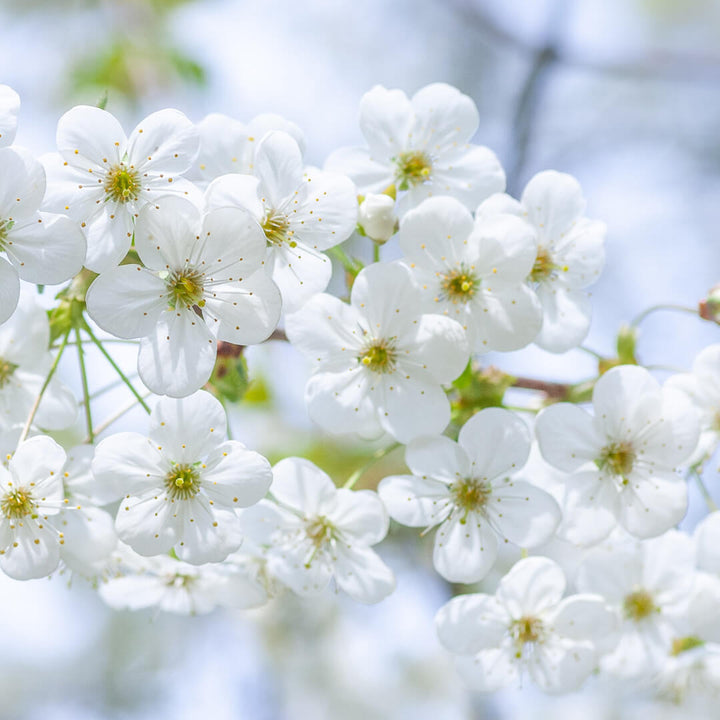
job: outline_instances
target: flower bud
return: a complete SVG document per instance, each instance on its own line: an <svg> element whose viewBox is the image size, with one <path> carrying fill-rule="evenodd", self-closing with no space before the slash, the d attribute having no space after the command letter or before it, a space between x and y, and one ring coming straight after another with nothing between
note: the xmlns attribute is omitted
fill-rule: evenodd
<svg viewBox="0 0 720 720"><path fill-rule="evenodd" d="M699 303L699 313L700 317L706 320L715 322L720 324L720 285L716 285L708 292L708 296Z"/></svg>
<svg viewBox="0 0 720 720"><path fill-rule="evenodd" d="M360 205L358 221L366 235L376 242L384 243L395 233L396 220L394 214L394 199L386 194L367 194Z"/></svg>

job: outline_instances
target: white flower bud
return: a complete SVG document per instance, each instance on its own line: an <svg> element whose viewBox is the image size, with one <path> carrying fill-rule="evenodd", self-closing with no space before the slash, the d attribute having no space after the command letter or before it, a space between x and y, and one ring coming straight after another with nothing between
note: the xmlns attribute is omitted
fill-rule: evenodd
<svg viewBox="0 0 720 720"><path fill-rule="evenodd" d="M394 207L395 203L392 197L384 194L368 194L360 205L359 210L359 223L368 237L378 242L385 242L394 234L396 221L394 213Z"/></svg>

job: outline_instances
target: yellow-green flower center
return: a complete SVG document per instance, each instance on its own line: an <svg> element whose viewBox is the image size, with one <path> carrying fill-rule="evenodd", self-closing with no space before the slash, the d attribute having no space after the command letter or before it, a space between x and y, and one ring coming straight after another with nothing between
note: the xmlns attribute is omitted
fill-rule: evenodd
<svg viewBox="0 0 720 720"><path fill-rule="evenodd" d="M173 309L179 306L190 307L197 306L201 308L205 306L203 279L203 273L195 271L174 271L167 277L166 284L169 296L169 304Z"/></svg>
<svg viewBox="0 0 720 720"><path fill-rule="evenodd" d="M198 472L195 467L187 464L175 464L173 468L167 473L164 482L167 494L173 500L186 500L191 499L199 493L201 485L201 480Z"/></svg>
<svg viewBox="0 0 720 720"><path fill-rule="evenodd" d="M626 442L614 443L603 448L601 455L597 462L599 468L616 476L622 477L625 484L628 482L628 476L632 471L636 458L636 454L630 444Z"/></svg>
<svg viewBox="0 0 720 720"><path fill-rule="evenodd" d="M123 162L110 168L105 177L104 187L106 195L106 199L121 203L124 203L138 199L141 184L138 172L131 167L126 166Z"/></svg>
<svg viewBox="0 0 720 720"><path fill-rule="evenodd" d="M411 151L400 154L395 160L396 166L396 178L399 190L406 190L410 187L424 183L429 179L432 171L432 163L430 158L426 153L419 151Z"/></svg>
<svg viewBox="0 0 720 720"><path fill-rule="evenodd" d="M388 373L393 372L396 366L396 353L391 342L380 340L372 343L358 356L358 360L363 366L372 371L378 373Z"/></svg>
<svg viewBox="0 0 720 720"><path fill-rule="evenodd" d="M623 605L624 616L628 619L637 622L646 618L659 610L655 604L652 595L645 590L638 590L631 593L624 598Z"/></svg>
<svg viewBox="0 0 720 720"><path fill-rule="evenodd" d="M334 531L334 527L326 517L322 516L318 516L310 520L307 524L305 530L307 536L311 541L317 550L333 538Z"/></svg>
<svg viewBox="0 0 720 720"><path fill-rule="evenodd" d="M468 513L480 510L486 505L491 494L491 489L489 484L473 478L467 478L456 481L450 488L451 496L453 501L456 506L464 511L465 516L460 522L465 522Z"/></svg>
<svg viewBox="0 0 720 720"><path fill-rule="evenodd" d="M12 376L16 370L19 366L7 360L0 358L0 388L4 387Z"/></svg>
<svg viewBox="0 0 720 720"><path fill-rule="evenodd" d="M535 617L529 616L525 616L514 620L510 628L510 632L516 647L516 657L521 658L523 646L529 643L536 643L542 641L544 634L544 627L542 621Z"/></svg>
<svg viewBox="0 0 720 720"><path fill-rule="evenodd" d="M454 303L462 302L466 303L472 299L476 292L480 284L479 280L471 271L461 267L460 269L452 271L442 276L441 283L441 295Z"/></svg>
<svg viewBox="0 0 720 720"><path fill-rule="evenodd" d="M568 272L568 265L562 266L555 263L552 257L546 248L539 246L536 258L530 274L531 281L536 282L540 282L549 278L555 273L560 270L564 272Z"/></svg>
<svg viewBox="0 0 720 720"><path fill-rule="evenodd" d="M267 213L261 225L266 237L268 246L274 245L280 246L287 242L288 245L293 248L297 246L297 242L291 239L294 232L289 229L290 225L288 218L283 214L270 210Z"/></svg>
<svg viewBox="0 0 720 720"><path fill-rule="evenodd" d="M4 220L0 220L0 249L6 249L6 243L7 237L10 231L14 225L14 221L9 219Z"/></svg>
<svg viewBox="0 0 720 720"><path fill-rule="evenodd" d="M31 492L24 489L20 488L6 493L0 502L0 509L5 517L9 519L19 519L33 514L36 508L36 504L33 500Z"/></svg>

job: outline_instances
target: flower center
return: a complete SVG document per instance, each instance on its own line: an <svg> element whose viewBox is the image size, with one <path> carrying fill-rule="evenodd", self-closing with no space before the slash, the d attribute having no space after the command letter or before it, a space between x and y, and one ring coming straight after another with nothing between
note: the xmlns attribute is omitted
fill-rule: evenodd
<svg viewBox="0 0 720 720"><path fill-rule="evenodd" d="M415 186L423 183L429 179L432 169L432 164L428 155L420 151L411 151L400 154L395 160L397 168L396 175L399 190L406 190L411 186Z"/></svg>
<svg viewBox="0 0 720 720"><path fill-rule="evenodd" d="M199 473L193 466L186 464L175 464L165 477L164 483L167 494L173 500L188 500L193 498L199 493L201 485L201 481Z"/></svg>
<svg viewBox="0 0 720 720"><path fill-rule="evenodd" d="M266 237L268 246L274 245L279 246L286 242L293 248L297 246L296 242L290 239L294 233L289 230L289 221L284 214L269 210L266 215L261 225Z"/></svg>
<svg viewBox="0 0 720 720"><path fill-rule="evenodd" d="M638 590L631 593L624 598L623 605L623 609L625 617L635 622L642 620L654 613L659 611L659 608L655 605L651 594L645 590Z"/></svg>
<svg viewBox="0 0 720 720"><path fill-rule="evenodd" d="M623 478L623 483L627 485L627 477L632 471L636 458L636 454L629 443L623 442L621 443L614 443L603 448L601 455L597 462L598 467L602 470L608 471L614 475Z"/></svg>
<svg viewBox="0 0 720 720"><path fill-rule="evenodd" d="M454 483L450 488L451 496L455 505L460 508L465 512L465 517L460 521L464 523L469 512L480 510L486 505L491 494L491 490L490 485L473 478L465 478Z"/></svg>
<svg viewBox="0 0 720 720"><path fill-rule="evenodd" d="M480 284L479 280L472 272L462 267L458 270L452 271L442 277L441 284L441 288L442 296L455 303L461 302L466 303L471 300Z"/></svg>
<svg viewBox="0 0 720 720"><path fill-rule="evenodd" d="M4 387L8 382L14 373L19 366L7 360L0 358L0 388Z"/></svg>
<svg viewBox="0 0 720 720"><path fill-rule="evenodd" d="M179 305L189 307L197 306L201 308L205 306L203 280L203 273L195 271L173 271L166 280L166 286L169 293L169 304L174 310Z"/></svg>
<svg viewBox="0 0 720 720"><path fill-rule="evenodd" d="M383 374L393 372L396 366L396 354L392 341L378 340L369 345L358 357L358 361L365 367L374 372Z"/></svg>
<svg viewBox="0 0 720 720"><path fill-rule="evenodd" d="M14 225L14 221L9 219L4 220L0 220L0 249L6 249L6 240L8 235L10 231Z"/></svg>
<svg viewBox="0 0 720 720"><path fill-rule="evenodd" d="M540 282L549 278L558 270L567 271L569 266L560 266L554 263L553 259L548 250L540 245L530 276L530 280L534 282Z"/></svg>
<svg viewBox="0 0 720 720"><path fill-rule="evenodd" d="M121 203L125 203L134 200L138 198L141 185L138 172L131 167L126 166L123 162L110 168L105 177L104 187L106 195L106 199Z"/></svg>
<svg viewBox="0 0 720 720"><path fill-rule="evenodd" d="M334 527L326 517L322 516L318 516L308 521L305 530L307 536L311 541L317 550L332 539L334 534Z"/></svg>
<svg viewBox="0 0 720 720"><path fill-rule="evenodd" d="M522 657L522 649L525 644L541 642L544 635L544 627L542 621L535 617L529 616L525 616L514 620L510 628L510 632L516 647L516 658Z"/></svg>
<svg viewBox="0 0 720 720"><path fill-rule="evenodd" d="M9 519L18 519L33 514L37 505L33 500L30 492L23 489L17 489L6 493L0 502L0 508L4 516Z"/></svg>

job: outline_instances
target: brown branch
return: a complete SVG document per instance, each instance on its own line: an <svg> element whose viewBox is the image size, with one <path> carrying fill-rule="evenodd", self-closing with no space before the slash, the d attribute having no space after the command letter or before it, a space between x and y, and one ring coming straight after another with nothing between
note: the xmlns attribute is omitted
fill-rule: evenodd
<svg viewBox="0 0 720 720"><path fill-rule="evenodd" d="M535 379L523 377L515 377L510 387L539 391L545 393L549 398L556 399L566 399L571 388L570 384Z"/></svg>

